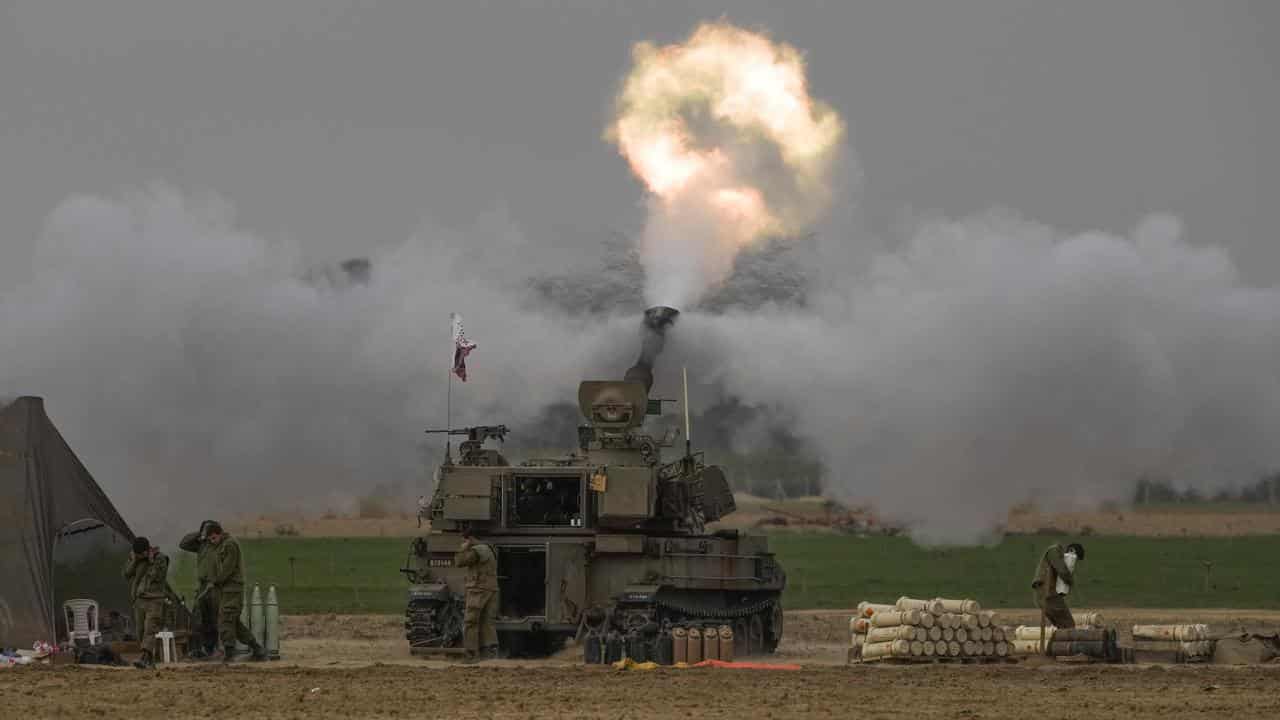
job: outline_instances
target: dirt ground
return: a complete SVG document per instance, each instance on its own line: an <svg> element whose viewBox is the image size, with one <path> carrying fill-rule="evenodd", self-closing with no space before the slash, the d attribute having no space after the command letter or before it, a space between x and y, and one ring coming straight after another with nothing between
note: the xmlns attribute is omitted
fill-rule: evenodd
<svg viewBox="0 0 1280 720"><path fill-rule="evenodd" d="M575 648L543 661L499 661L470 667L409 656L398 616L313 616L285 618L281 662L214 667L187 663L154 671L66 666L20 668L0 671L0 706L8 717L149 717L362 718L436 717L449 718L736 718L840 717L1001 718L1024 715L1033 703L1040 718L1125 717L1131 719L1187 717L1280 717L1280 664L1259 667L1078 665L1068 664L880 667L843 665L849 611L789 612L786 636L775 661L801 664L802 670L661 669L644 672L581 665ZM1174 621L1279 623L1280 612L1101 610L1115 625ZM1002 611L1007 623L1030 622L1034 611Z"/></svg>

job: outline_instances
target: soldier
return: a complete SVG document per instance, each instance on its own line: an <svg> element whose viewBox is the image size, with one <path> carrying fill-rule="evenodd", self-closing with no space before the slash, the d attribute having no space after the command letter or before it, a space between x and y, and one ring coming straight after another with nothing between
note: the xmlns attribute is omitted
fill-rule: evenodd
<svg viewBox="0 0 1280 720"><path fill-rule="evenodd" d="M1059 544L1051 545L1044 553L1038 564L1032 586L1034 599L1041 612L1041 637L1043 642L1045 622L1057 628L1074 628L1075 624L1070 610L1065 601L1066 595L1075 581L1073 567L1075 562L1084 558L1084 548L1078 543L1071 543L1065 549Z"/></svg>
<svg viewBox="0 0 1280 720"><path fill-rule="evenodd" d="M241 553L237 541L230 535L226 533L218 522L210 521L206 527L206 538L213 548L212 574L210 578L210 584L216 594L219 638L223 646L223 662L230 662L235 655L235 644L237 640L249 646L252 652L251 660L259 661L268 659L265 651L240 619L243 606L244 577Z"/></svg>
<svg viewBox="0 0 1280 720"><path fill-rule="evenodd" d="M454 565L469 568L466 584L464 627L464 644L469 662L496 657L498 648L496 621L499 598L496 554L490 545L478 542L474 532L469 528L462 531L463 543L454 558Z"/></svg>
<svg viewBox="0 0 1280 720"><path fill-rule="evenodd" d="M193 604L192 659L202 659L212 656L216 651L218 639L217 620L217 601L210 582L214 568L214 558L213 547L207 538L207 527L214 522L206 519L201 525L199 531L187 534L181 540L178 547L185 551L195 553L197 557L196 561L198 585Z"/></svg>
<svg viewBox="0 0 1280 720"><path fill-rule="evenodd" d="M169 559L144 537L139 537L134 540L131 552L124 568L123 577L130 582L130 592L135 614L135 623L143 655L133 665L138 668L153 668L157 641L155 636L161 629L164 617L166 599L168 595L167 578Z"/></svg>

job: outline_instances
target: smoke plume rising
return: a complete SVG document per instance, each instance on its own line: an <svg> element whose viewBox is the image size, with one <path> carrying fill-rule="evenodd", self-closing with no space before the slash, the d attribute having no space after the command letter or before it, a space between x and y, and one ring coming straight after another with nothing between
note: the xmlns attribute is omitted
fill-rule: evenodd
<svg viewBox="0 0 1280 720"><path fill-rule="evenodd" d="M1175 219L1148 217L1129 238L1097 233L1069 236L1032 223L995 213L957 221L925 222L898 252L883 255L844 288L827 288L810 309L780 309L709 316L687 313L673 351L733 394L772 411L822 453L828 492L846 499L870 501L891 518L909 523L920 540L974 543L1002 522L1010 505L1030 499L1052 508L1083 508L1104 500L1128 500L1139 476L1168 477L1179 485L1213 490L1246 484L1280 467L1280 373L1274 360L1280 350L1280 290L1245 287L1222 249L1189 245Z"/></svg>
<svg viewBox="0 0 1280 720"><path fill-rule="evenodd" d="M480 230L463 239L457 234L432 228L345 274L356 282L334 283L332 274L301 267L295 247L263 240L237 228L226 204L192 200L165 185L111 198L76 195L53 210L24 282L0 289L0 395L44 394L50 415L135 528L153 534L178 530L167 524L262 510L342 511L380 484L424 487L428 474L422 428L443 425L450 342L448 312L462 311L480 347L473 355L471 381L454 388L454 423L506 422L517 428L516 441L546 405L570 397L583 374L617 372L634 348L600 339L632 337L635 323L544 314L528 309L520 290L537 262L508 237Z"/></svg>
<svg viewBox="0 0 1280 720"><path fill-rule="evenodd" d="M798 232L816 220L829 201L828 175L843 128L839 117L828 107L809 96L803 60L797 49L724 22L703 24L682 44L660 47L641 42L634 50L634 65L617 99L617 119L608 134L652 194L648 219L641 242L641 258L646 270L647 304L691 308L706 292L729 276L739 251L762 238Z"/></svg>
<svg viewBox="0 0 1280 720"><path fill-rule="evenodd" d="M1126 236L1099 232L1070 235L1003 213L925 221L867 264L848 248L874 244L854 231L819 242L761 242L805 228L828 202L826 180L841 132L835 115L809 98L797 52L749 33L711 24L677 47L641 46L611 134L652 193L653 210L634 256L617 246L569 269L542 244L498 221L463 232L429 228L341 274L306 267L296 246L264 240L238 225L229 206L161 186L115 197L73 196L53 210L23 281L0 287L0 396L44 394L52 418L138 532L190 529L203 517L268 509L328 510L387 482L424 486L429 472L421 428L444 423L449 311L460 311L478 348L469 359L471 381L454 387L454 424L506 422L514 444L572 448L577 381L620 377L640 346L636 320L645 307L663 302L683 310L655 369L655 394L671 397L682 364L690 370L695 444L719 452L761 447L780 435L790 459L813 454L824 463L826 491L844 499L868 501L927 541L979 541L1002 520L1009 505L1027 500L1060 508L1128 497L1137 477L1156 474L1207 491L1246 483L1280 467L1280 289L1245 286L1228 254L1209 239L1186 239L1176 219L1152 215ZM741 191L746 218L714 203L721 191ZM756 77L781 78L779 99L749 83Z"/></svg>

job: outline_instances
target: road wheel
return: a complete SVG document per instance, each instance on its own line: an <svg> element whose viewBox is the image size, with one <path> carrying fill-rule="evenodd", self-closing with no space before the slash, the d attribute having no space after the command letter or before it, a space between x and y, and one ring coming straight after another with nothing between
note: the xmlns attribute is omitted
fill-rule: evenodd
<svg viewBox="0 0 1280 720"><path fill-rule="evenodd" d="M744 657L750 654L749 641L749 618L745 617L741 617L733 620L734 647L735 657Z"/></svg>
<svg viewBox="0 0 1280 720"><path fill-rule="evenodd" d="M780 603L774 603L771 608L769 620L767 624L766 632L765 651L772 654L777 648L783 635L784 625L784 615L782 607Z"/></svg>
<svg viewBox="0 0 1280 720"><path fill-rule="evenodd" d="M765 631L762 613L755 613L750 616L748 620L747 637L748 635L748 654L752 656L762 654L765 650Z"/></svg>

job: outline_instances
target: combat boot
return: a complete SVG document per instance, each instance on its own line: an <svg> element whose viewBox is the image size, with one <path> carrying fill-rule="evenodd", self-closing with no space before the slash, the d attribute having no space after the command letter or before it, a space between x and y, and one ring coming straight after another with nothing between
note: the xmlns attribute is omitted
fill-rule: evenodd
<svg viewBox="0 0 1280 720"><path fill-rule="evenodd" d="M142 653L141 658L133 663L133 667L140 669L154 669L155 667L154 661L150 652L144 650Z"/></svg>
<svg viewBox="0 0 1280 720"><path fill-rule="evenodd" d="M195 661L201 661L207 659L209 655L203 648L197 646L187 654L187 659Z"/></svg>
<svg viewBox="0 0 1280 720"><path fill-rule="evenodd" d="M460 662L467 665L477 664L481 661L481 657L479 653L468 651Z"/></svg>
<svg viewBox="0 0 1280 720"><path fill-rule="evenodd" d="M234 644L230 645L225 645L222 654L221 660L223 664L234 662L236 657L236 650Z"/></svg>
<svg viewBox="0 0 1280 720"><path fill-rule="evenodd" d="M261 662L269 659L267 651L259 644L255 642L251 647L251 654L248 660L255 662Z"/></svg>
<svg viewBox="0 0 1280 720"><path fill-rule="evenodd" d="M495 645L483 648L480 657L484 660L495 660L500 658L499 647Z"/></svg>

